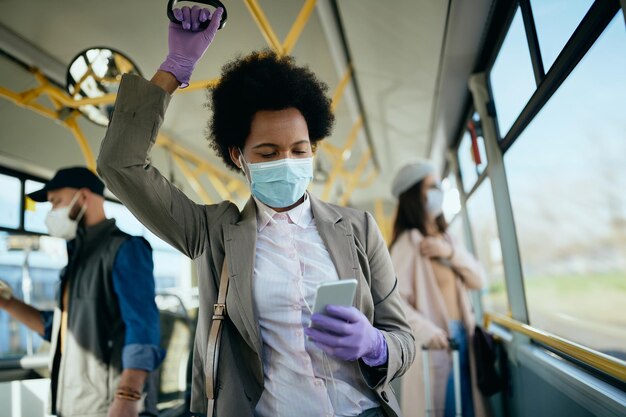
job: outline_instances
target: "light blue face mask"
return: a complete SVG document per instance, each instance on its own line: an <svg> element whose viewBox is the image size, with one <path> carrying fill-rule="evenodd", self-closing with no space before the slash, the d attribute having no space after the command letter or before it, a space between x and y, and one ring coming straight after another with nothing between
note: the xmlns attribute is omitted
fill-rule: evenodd
<svg viewBox="0 0 626 417"><path fill-rule="evenodd" d="M444 197L443 192L439 189L429 189L427 192L426 209L427 213L434 218L435 218L443 213L443 203Z"/></svg>
<svg viewBox="0 0 626 417"><path fill-rule="evenodd" d="M299 200L304 194L309 184L313 177L313 157L307 158L286 158L274 161L257 163L246 163L252 194L263 203L273 208L282 208L291 206Z"/></svg>

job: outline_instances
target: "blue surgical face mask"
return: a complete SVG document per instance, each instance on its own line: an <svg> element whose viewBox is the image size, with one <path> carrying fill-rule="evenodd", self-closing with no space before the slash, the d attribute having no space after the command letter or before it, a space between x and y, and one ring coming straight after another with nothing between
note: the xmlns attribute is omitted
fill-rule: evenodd
<svg viewBox="0 0 626 417"><path fill-rule="evenodd" d="M442 214L443 210L442 205L443 207L443 198L444 200L443 192L439 189L435 188L427 190L426 209L427 213L434 218L435 218Z"/></svg>
<svg viewBox="0 0 626 417"><path fill-rule="evenodd" d="M247 167L247 175L250 185L252 194L259 200L270 207L275 208L282 208L291 206L299 200L304 194L309 184L313 177L313 168L312 157L306 158L286 158L274 161L257 163L246 163L242 156L240 156L242 165Z"/></svg>

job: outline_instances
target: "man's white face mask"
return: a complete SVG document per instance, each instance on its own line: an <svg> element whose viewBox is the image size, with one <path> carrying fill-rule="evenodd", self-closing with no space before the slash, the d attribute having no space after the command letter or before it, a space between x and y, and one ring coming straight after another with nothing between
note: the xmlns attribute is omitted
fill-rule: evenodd
<svg viewBox="0 0 626 417"><path fill-rule="evenodd" d="M76 219L72 220L70 216L71 211L79 196L79 192L77 192L68 206L59 208L53 209L48 213L45 221L48 231L51 236L61 238L67 240L71 240L75 238L79 221L81 220L88 206L84 205L81 209Z"/></svg>

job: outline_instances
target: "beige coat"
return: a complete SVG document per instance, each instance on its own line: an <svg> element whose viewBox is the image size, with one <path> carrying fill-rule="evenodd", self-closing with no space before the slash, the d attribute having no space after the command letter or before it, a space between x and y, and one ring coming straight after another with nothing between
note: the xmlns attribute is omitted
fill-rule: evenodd
<svg viewBox="0 0 626 417"><path fill-rule="evenodd" d="M423 236L416 228L402 234L391 249L392 260L398 278L400 291L408 320L412 328L418 351L415 362L401 380L401 406L405 417L421 417L425 415L425 400L421 351L420 347L426 344L439 329L448 331L448 317L447 310L429 259L422 257L419 249ZM482 267L468 251L450 236L455 251L450 262L458 277L456 284L460 310L469 338L473 333L475 323L467 289L478 289L484 281ZM433 403L438 417L443 415L446 385L451 366L451 354L445 351L432 351L430 358L431 392L433 396ZM473 395L476 413L476 417L484 416L482 397L476 388L473 356L470 342L470 361L472 369Z"/></svg>
<svg viewBox="0 0 626 417"><path fill-rule="evenodd" d="M227 319L223 327L217 382L216 415L220 417L251 417L263 390L262 342L252 292L252 285L257 227L255 202L251 198L242 212L230 201L212 205L197 205L166 179L150 162L149 153L154 144L171 96L160 88L139 77L125 75L122 80L111 123L101 147L98 163L98 171L109 188L143 224L161 238L195 261L197 267L200 302L194 348L191 408L194 413L206 413L209 406L205 392L207 343L219 277L226 256L228 263L230 285L226 301ZM311 196L311 207L318 229L340 277L357 278L358 284L354 305L384 334L388 347L387 368L370 368L360 361L345 365L359 367L364 380L376 395L387 416L400 416L400 408L388 382L407 371L415 355L415 344L405 317L390 257L379 230L371 215L362 211L331 205Z"/></svg>

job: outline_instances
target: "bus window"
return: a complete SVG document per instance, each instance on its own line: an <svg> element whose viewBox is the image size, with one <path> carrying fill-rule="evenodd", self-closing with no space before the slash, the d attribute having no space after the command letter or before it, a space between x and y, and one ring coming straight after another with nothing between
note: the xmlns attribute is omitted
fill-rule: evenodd
<svg viewBox="0 0 626 417"><path fill-rule="evenodd" d="M466 241L465 232L464 234L462 217L458 215L450 222L448 229L448 233L454 237L457 241L465 245Z"/></svg>
<svg viewBox="0 0 626 417"><path fill-rule="evenodd" d="M464 190L467 194L470 192L478 180L481 174L485 171L488 162L483 139L480 121L478 114L474 114L468 123L467 127L459 145L457 153L458 163Z"/></svg>
<svg viewBox="0 0 626 417"><path fill-rule="evenodd" d="M0 200L0 226L8 228L18 228L20 224L20 213L21 207L20 200L21 196L20 192L21 186L19 179L6 175L0 174L0 188L2 192Z"/></svg>
<svg viewBox="0 0 626 417"><path fill-rule="evenodd" d="M51 207L50 203L37 203L29 201L25 204L24 217L24 230L20 230L21 200L26 197L21 194L22 180L26 194L42 187L42 182L4 174L0 174L0 186L4 190L0 204L0 226L5 228L7 232L0 232L0 278L7 282L12 288L16 297L42 310L54 310L59 284L59 275L61 270L67 263L66 240L46 236L45 217ZM193 308L197 303L196 296L192 288L190 260L147 230L125 207L118 203L105 200L105 211L108 217L115 218L118 226L127 233L145 237L153 247L154 271L157 291L174 291L182 298L187 308ZM48 346L41 337L10 317L5 311L0 310L0 359L17 358L26 355L47 352ZM27 237L23 231L35 233Z"/></svg>
<svg viewBox="0 0 626 417"><path fill-rule="evenodd" d="M535 90L536 84L522 17L519 7L502 45L492 69L489 78L496 109L500 137L504 138Z"/></svg>
<svg viewBox="0 0 626 417"><path fill-rule="evenodd" d="M487 279L485 292L483 296L483 305L485 309L505 314L509 311L500 243L490 180L486 178L482 183L469 197L466 204L474 242L475 253L486 271Z"/></svg>
<svg viewBox="0 0 626 417"><path fill-rule="evenodd" d="M461 210L461 206L460 195L454 173L450 173L447 177L443 178L441 185L444 196L443 203L443 213L447 222L451 222L457 217Z"/></svg>
<svg viewBox="0 0 626 417"><path fill-rule="evenodd" d="M127 233L138 236L143 236L151 245L153 250L154 272L157 291L172 289L188 290L191 286L191 273L190 260L186 257L149 231L130 212L127 208L119 203L108 201L105 204L105 211L108 217L115 218L118 227Z"/></svg>
<svg viewBox="0 0 626 417"><path fill-rule="evenodd" d="M547 72L584 16L587 12L593 3L593 0L553 0L549 1L543 0L530 0L531 5L544 68Z"/></svg>
<svg viewBox="0 0 626 417"><path fill-rule="evenodd" d="M35 202L30 200L27 205L24 215L24 227L26 231L38 233L47 234L47 229L45 225L45 219L47 214L52 207L50 202ZM44 187L44 183L31 180L25 180L25 194L36 191Z"/></svg>
<svg viewBox="0 0 626 417"><path fill-rule="evenodd" d="M559 89L515 142L504 157L520 249L530 324L611 355L626 357L626 317L623 307L626 303L626 169L623 159L626 154L624 107L626 93L626 56L623 52L626 42L623 15L619 13Z"/></svg>
<svg viewBox="0 0 626 417"><path fill-rule="evenodd" d="M29 239L7 233L0 233L0 277L11 286L16 297L42 310L54 310L56 295L58 288L60 270L64 267L67 261L65 243L62 239L43 237L38 239L38 249L30 251L26 249ZM42 353L48 350L48 344L37 334L10 317L4 310L0 310L0 359L22 356L26 354ZM23 265L28 255L28 274L24 273Z"/></svg>

